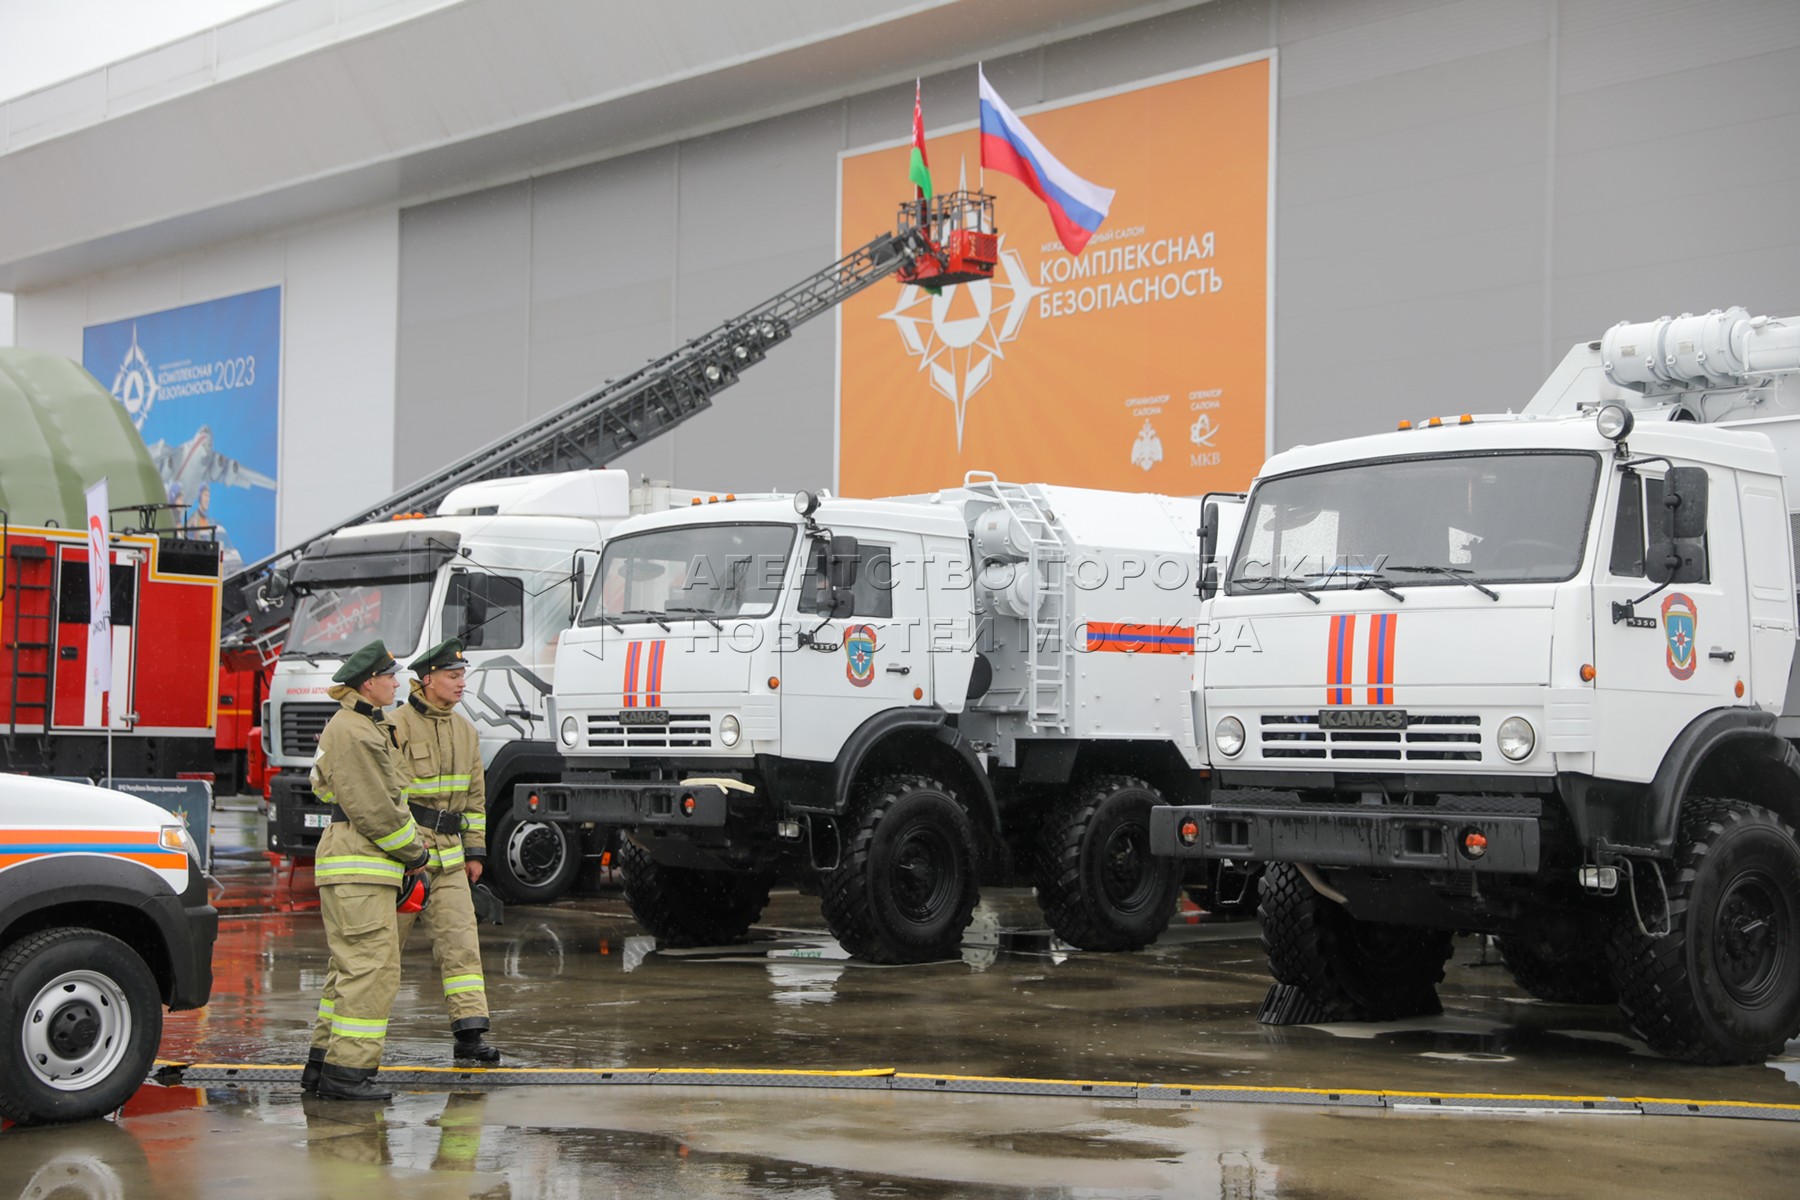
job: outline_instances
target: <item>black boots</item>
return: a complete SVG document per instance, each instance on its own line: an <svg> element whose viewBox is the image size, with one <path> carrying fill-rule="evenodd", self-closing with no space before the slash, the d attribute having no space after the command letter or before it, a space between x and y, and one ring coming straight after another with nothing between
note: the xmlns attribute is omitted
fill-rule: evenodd
<svg viewBox="0 0 1800 1200"><path fill-rule="evenodd" d="M489 1066L499 1063L501 1056L499 1049L483 1042L483 1034L487 1031L482 1028L455 1030L454 1060L459 1063L470 1063Z"/></svg>
<svg viewBox="0 0 1800 1200"><path fill-rule="evenodd" d="M320 1098L361 1101L385 1101L391 1099L392 1093L373 1084L376 1069L351 1068L324 1062L317 1086L317 1094Z"/></svg>
<svg viewBox="0 0 1800 1200"><path fill-rule="evenodd" d="M301 1078L301 1088L304 1093L311 1094L317 1093L325 1056L325 1049L316 1047L310 1049Z"/></svg>

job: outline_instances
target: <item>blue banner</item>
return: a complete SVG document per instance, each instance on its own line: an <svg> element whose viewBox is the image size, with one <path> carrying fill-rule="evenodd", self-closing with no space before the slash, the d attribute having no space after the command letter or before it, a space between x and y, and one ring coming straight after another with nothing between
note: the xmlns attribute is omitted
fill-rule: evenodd
<svg viewBox="0 0 1800 1200"><path fill-rule="evenodd" d="M226 572L275 551L280 413L281 288L270 288L85 328L82 364L120 400L133 420L168 490L170 503L181 505L185 525L208 530L223 544Z"/></svg>

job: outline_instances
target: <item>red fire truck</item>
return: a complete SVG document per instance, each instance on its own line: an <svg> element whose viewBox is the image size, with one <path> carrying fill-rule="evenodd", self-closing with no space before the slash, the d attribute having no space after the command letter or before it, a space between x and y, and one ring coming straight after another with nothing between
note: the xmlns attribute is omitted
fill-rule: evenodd
<svg viewBox="0 0 1800 1200"><path fill-rule="evenodd" d="M88 548L85 530L14 525L0 512L0 770L97 777L106 773L109 731L114 775L163 778L213 771L219 656L220 558L216 542L160 532L110 535L113 672L107 704L98 711L88 703L86 685L89 629Z"/></svg>

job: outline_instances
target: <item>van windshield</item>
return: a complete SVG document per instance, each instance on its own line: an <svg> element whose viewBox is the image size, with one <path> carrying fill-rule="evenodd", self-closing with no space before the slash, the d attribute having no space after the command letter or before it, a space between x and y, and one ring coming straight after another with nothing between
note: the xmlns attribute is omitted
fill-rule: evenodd
<svg viewBox="0 0 1800 1200"><path fill-rule="evenodd" d="M795 537L795 526L776 524L733 524L667 528L616 537L606 543L593 585L584 603L580 623L691 620L726 617L763 617L773 612L782 590Z"/></svg>
<svg viewBox="0 0 1800 1200"><path fill-rule="evenodd" d="M1572 578L1582 561L1599 478L1599 458L1590 452L1484 453L1370 461L1269 479L1258 485L1249 500L1244 525L1226 582L1227 595L1259 594L1282 585L1306 589L1551 582Z"/></svg>

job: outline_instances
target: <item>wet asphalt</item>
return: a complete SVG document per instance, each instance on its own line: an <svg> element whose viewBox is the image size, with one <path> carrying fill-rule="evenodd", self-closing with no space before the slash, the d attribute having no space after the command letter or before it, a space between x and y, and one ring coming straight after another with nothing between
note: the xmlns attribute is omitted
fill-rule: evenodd
<svg viewBox="0 0 1800 1200"><path fill-rule="evenodd" d="M311 1101L288 1084L146 1086L116 1120L0 1132L0 1196L414 1196L1033 1197L1760 1196L1800 1195L1800 1121L1572 1113L1460 1112L1456 1100L1354 1112L1314 1106L730 1086L510 1086L482 1091L404 1090L387 1107ZM1661 1060L1631 1038L1613 1009L1545 1004L1525 996L1474 939L1462 939L1441 990L1444 1015L1377 1026L1261 1026L1254 1019L1268 984L1252 921L1222 920L1189 908L1154 947L1129 955L1083 954L1051 941L1027 891L987 896L957 962L885 968L848 961L825 930L815 899L778 891L748 946L664 951L639 931L615 886L594 893L543 907L508 907L504 924L481 929L493 1033L509 1067L895 1069L903 1072L1057 1080L1551 1096L1661 1097L1800 1105L1800 1042L1766 1065L1703 1069ZM254 813L222 815L222 920L211 1005L166 1021L163 1058L188 1063L295 1063L303 1059L327 957L312 890L253 853ZM427 947L414 937L390 1031L386 1065L450 1065L450 1039Z"/></svg>

